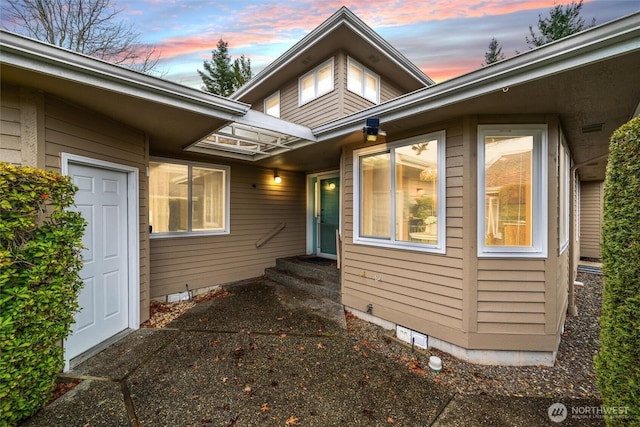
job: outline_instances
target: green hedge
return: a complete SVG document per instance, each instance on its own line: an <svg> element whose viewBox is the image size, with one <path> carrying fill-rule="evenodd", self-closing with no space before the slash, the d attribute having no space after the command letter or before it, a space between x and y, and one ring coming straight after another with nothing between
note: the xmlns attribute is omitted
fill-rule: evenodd
<svg viewBox="0 0 640 427"><path fill-rule="evenodd" d="M47 403L55 387L56 377L63 367L63 351L60 342L68 336L73 318L78 306L77 296L82 284L79 275L82 265L80 251L85 222L79 213L68 210L72 205L76 188L68 178L52 172L0 163L0 425L13 425L33 414Z"/></svg>
<svg viewBox="0 0 640 427"><path fill-rule="evenodd" d="M610 151L605 180L604 203L604 215L602 231L602 255L604 282L600 340L601 348L595 359L598 386L602 396L604 409L620 407L627 417L605 417L608 426L640 426L640 116L619 128L611 137Z"/></svg>

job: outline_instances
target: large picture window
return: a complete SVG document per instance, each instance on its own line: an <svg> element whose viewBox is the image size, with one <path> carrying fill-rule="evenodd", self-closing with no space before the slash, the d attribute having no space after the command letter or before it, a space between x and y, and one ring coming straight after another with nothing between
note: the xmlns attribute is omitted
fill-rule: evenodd
<svg viewBox="0 0 640 427"><path fill-rule="evenodd" d="M478 247L480 256L547 256L547 219L546 202L547 198L546 133L546 126L493 125L489 126L478 126L478 157L479 161L478 172Z"/></svg>
<svg viewBox="0 0 640 427"><path fill-rule="evenodd" d="M229 188L229 168L224 166L217 166L194 164L173 163L161 161L150 161L149 188L150 206L149 213L152 235L182 235L190 233L207 234L227 234L229 230L228 201Z"/></svg>
<svg viewBox="0 0 640 427"><path fill-rule="evenodd" d="M354 152L354 243L445 253L445 132L443 131L393 143L358 150Z"/></svg>

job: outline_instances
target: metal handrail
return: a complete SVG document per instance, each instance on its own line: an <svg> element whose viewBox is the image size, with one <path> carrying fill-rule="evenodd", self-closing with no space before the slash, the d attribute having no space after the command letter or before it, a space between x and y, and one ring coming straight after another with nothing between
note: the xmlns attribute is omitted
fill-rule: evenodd
<svg viewBox="0 0 640 427"><path fill-rule="evenodd" d="M285 228L286 224L286 223L282 222L270 230L265 236L258 240L255 244L256 248L259 248L265 244L276 235Z"/></svg>

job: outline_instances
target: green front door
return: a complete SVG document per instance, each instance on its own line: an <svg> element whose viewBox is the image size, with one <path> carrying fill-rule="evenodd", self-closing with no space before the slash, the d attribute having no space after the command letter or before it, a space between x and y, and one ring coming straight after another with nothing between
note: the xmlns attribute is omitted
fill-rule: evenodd
<svg viewBox="0 0 640 427"><path fill-rule="evenodd" d="M337 253L336 243L336 232L339 227L340 205L340 196L339 177L319 177L316 186L318 193L316 199L318 205L316 208L316 220L317 226L316 231L317 255L322 255L335 257Z"/></svg>

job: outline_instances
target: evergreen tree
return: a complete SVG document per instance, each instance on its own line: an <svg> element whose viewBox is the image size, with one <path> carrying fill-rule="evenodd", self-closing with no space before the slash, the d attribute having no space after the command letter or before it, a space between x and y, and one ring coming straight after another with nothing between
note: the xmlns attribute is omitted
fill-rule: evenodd
<svg viewBox="0 0 640 427"><path fill-rule="evenodd" d="M246 82L251 79L252 75L250 60L243 55L232 62L231 58L228 52L228 43L220 39L215 50L212 51L212 59L203 61L205 71L197 70L204 84L203 90L207 91L211 93L227 97L240 87Z"/></svg>
<svg viewBox="0 0 640 427"><path fill-rule="evenodd" d="M600 350L595 359L595 370L604 408L625 408L624 417L605 416L606 426L640 427L640 232L640 117L636 117L616 130L611 137L604 186L604 195L602 237L602 271L604 279L604 287L602 293L602 314L600 318Z"/></svg>
<svg viewBox="0 0 640 427"><path fill-rule="evenodd" d="M485 66L505 59L504 55L502 52L502 47L500 47L498 41L493 37L489 45L489 50L485 54L485 61L482 65L483 67Z"/></svg>
<svg viewBox="0 0 640 427"><path fill-rule="evenodd" d="M549 11L549 17L543 18L540 14L537 27L540 33L539 37L529 25L530 34L531 38L525 37L527 44L532 48L538 47L581 31L595 25L595 17L592 21L591 25L585 26L584 20L580 15L583 4L583 0L576 3L572 0L571 4L565 6L557 5Z"/></svg>

